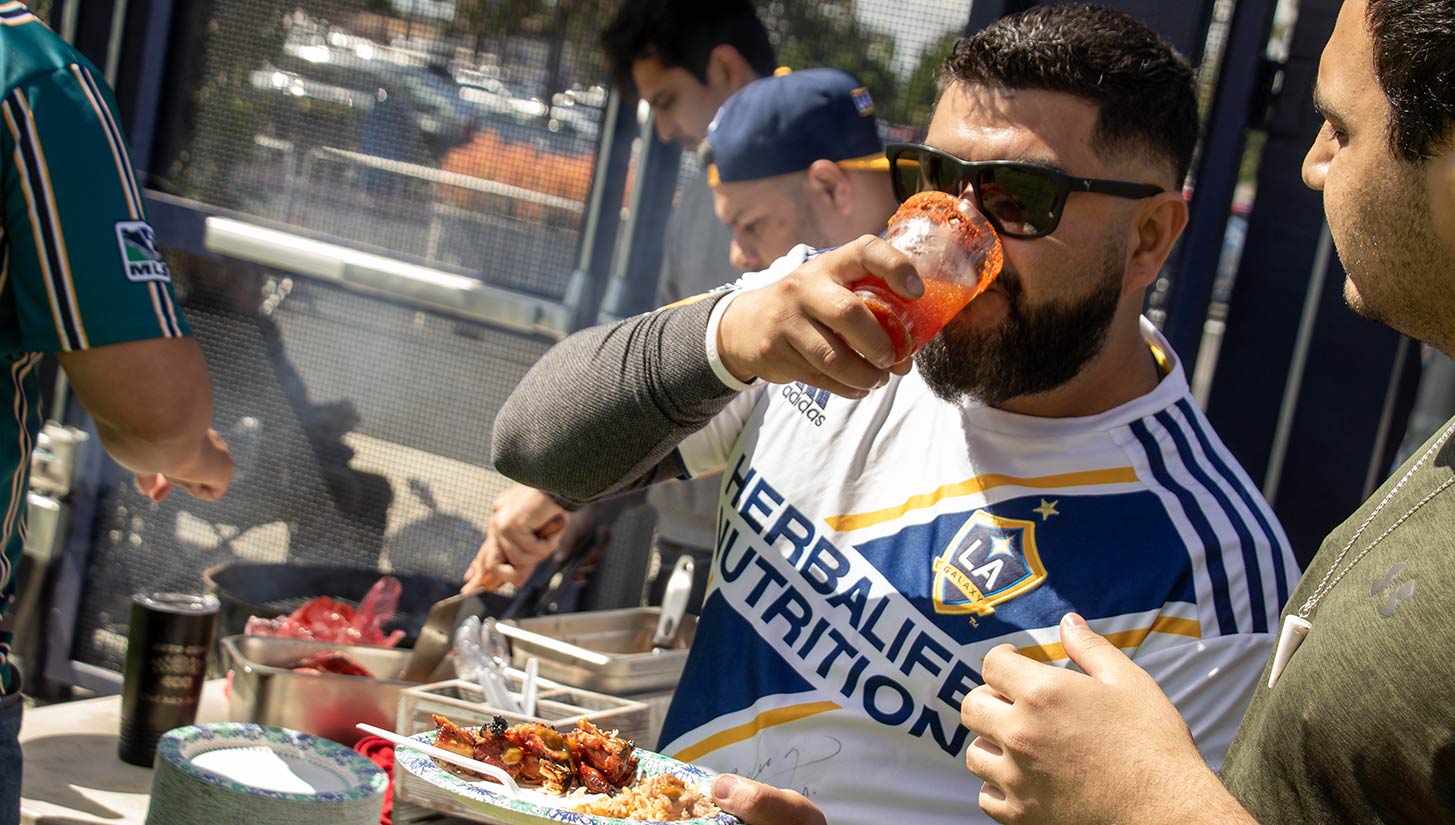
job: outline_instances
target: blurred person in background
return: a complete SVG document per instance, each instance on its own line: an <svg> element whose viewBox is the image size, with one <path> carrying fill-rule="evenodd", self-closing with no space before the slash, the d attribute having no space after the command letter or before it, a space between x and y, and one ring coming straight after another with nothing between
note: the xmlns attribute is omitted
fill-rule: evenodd
<svg viewBox="0 0 1455 825"><path fill-rule="evenodd" d="M984 685L964 700L963 720L978 736L967 754L968 768L984 782L978 804L1005 823L1118 823L1124 825L1275 823L1455 823L1455 624L1449 616L1455 589L1455 418L1444 423L1352 516L1327 537L1283 611L1283 636L1263 672L1218 776L1201 761L1182 719L1151 677L1072 613L1060 625L1061 642L1084 673L1042 666L1003 646L987 653ZM1352 310L1455 357L1455 0L1346 0L1320 62L1313 99L1325 122L1303 164L1304 181L1322 193L1327 222L1346 273L1343 295Z"/></svg>
<svg viewBox="0 0 1455 825"><path fill-rule="evenodd" d="M227 447L211 427L212 397L207 365L175 301L169 270L158 249L115 114L115 101L94 66L18 3L0 7L0 53L5 54L0 92L0 158L4 204L0 275L0 347L8 374L0 404L8 413L0 424L0 490L7 505L0 531L0 615L11 607L26 530L26 501L32 449L43 421L35 369L45 353L55 352L75 394L94 419L103 446L117 462L134 472L139 490L158 502L178 486L205 502L220 498L229 487L233 466ZM18 737L22 713L21 676L8 658L12 630L0 620L0 825L18 823L22 757Z"/></svg>
<svg viewBox="0 0 1455 825"><path fill-rule="evenodd" d="M713 117L729 97L757 78L771 75L776 59L768 34L748 0L624 0L601 37L611 69L622 88L632 88L651 107L659 137L695 151L706 137ZM599 546L603 541L600 526L614 518L627 502L588 506L570 514L549 495L523 485L511 485L496 498L487 526L487 537L466 572L463 590L525 582L540 562L556 552L570 552L591 536ZM718 221L705 173L687 179L668 223L656 301L661 307L730 283L742 273L729 258L731 233ZM707 478L659 486L646 496L656 515L656 546L659 573L649 585L648 602L659 603L673 564L683 554L694 560L694 580L688 611L697 614L706 588L719 479Z"/></svg>
<svg viewBox="0 0 1455 825"><path fill-rule="evenodd" d="M929 189L973 200L998 232L1005 257L999 278L913 358L896 362L891 341L853 286L873 276L910 300L924 289L907 256L872 235L819 255L802 245L729 291L570 336L543 356L497 415L492 452L499 471L573 500L596 500L674 477L723 469L713 582L660 741L666 754L800 793L837 823L984 821L967 803L976 786L963 767L970 734L960 723L961 699L979 683L983 654L1007 641L1040 662L1070 664L1054 634L1065 612L1080 608L1173 694L1205 760L1219 764L1273 641L1277 612L1298 573L1285 537L1266 503L1196 408L1175 353L1141 313L1146 291L1188 220L1181 189L1199 133L1193 71L1166 41L1129 15L1091 6L1056 4L1006 18L956 46L942 73L942 90L925 144L888 147L897 197ZM719 118L727 130L735 98Z"/></svg>
<svg viewBox="0 0 1455 825"><path fill-rule="evenodd" d="M882 233L896 206L870 92L853 77L836 69L810 69L757 80L729 99L711 125L705 151L717 216L732 233L731 256L733 264L745 271L761 271L800 243L818 250L843 245L862 235Z"/></svg>

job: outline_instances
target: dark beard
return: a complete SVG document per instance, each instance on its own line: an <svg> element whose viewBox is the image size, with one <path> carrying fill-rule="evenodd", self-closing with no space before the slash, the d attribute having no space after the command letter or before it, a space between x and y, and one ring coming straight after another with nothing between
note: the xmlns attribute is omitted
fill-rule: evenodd
<svg viewBox="0 0 1455 825"><path fill-rule="evenodd" d="M1074 304L1053 303L1042 307L1025 307L1022 285L1017 273L1004 270L998 280L1011 308L1002 327L986 334L951 323L915 356L915 363L924 382L938 398L957 404L970 399L993 407L1015 398L1048 392L1068 383L1101 351L1118 306L1123 273L1120 255L1108 255L1101 260L1099 277L1091 295Z"/></svg>

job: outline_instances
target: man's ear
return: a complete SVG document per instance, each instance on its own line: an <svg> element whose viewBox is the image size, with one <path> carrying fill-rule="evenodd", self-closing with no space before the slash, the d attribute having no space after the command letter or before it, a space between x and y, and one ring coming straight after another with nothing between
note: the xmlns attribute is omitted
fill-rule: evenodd
<svg viewBox="0 0 1455 825"><path fill-rule="evenodd" d="M1149 287L1157 278L1171 250L1188 223L1189 214L1186 202L1178 190L1163 193L1138 202L1134 211L1128 239L1128 259L1123 292Z"/></svg>
<svg viewBox="0 0 1455 825"><path fill-rule="evenodd" d="M713 48L709 55L706 74L709 87L724 91L727 95L731 95L756 78L756 73L748 62L735 47L727 44L720 44Z"/></svg>
<svg viewBox="0 0 1455 825"><path fill-rule="evenodd" d="M853 207L853 188L847 174L838 164L826 159L818 159L806 171L808 190L822 201L835 214L842 216L851 215Z"/></svg>

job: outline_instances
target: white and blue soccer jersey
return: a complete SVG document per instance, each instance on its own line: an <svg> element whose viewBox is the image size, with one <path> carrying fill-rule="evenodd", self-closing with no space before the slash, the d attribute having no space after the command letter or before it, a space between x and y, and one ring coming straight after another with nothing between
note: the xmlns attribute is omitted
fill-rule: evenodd
<svg viewBox="0 0 1455 825"><path fill-rule="evenodd" d="M857 402L801 385L761 385L741 394L705 428L678 447L691 474L724 469L712 578L693 648L658 744L666 754L806 793L837 824L985 821L975 802L980 784L963 766L970 733L959 724L960 701L978 684L981 658L994 646L1009 642L1036 660L1067 666L1057 626L1064 613L1075 610L1152 674L1181 710L1208 762L1219 765L1270 651L1277 617L1299 572L1278 521L1193 403L1182 370L1156 329L1144 321L1144 337L1168 369L1156 390L1119 408L1088 418L1045 419L941 401L913 371Z"/></svg>

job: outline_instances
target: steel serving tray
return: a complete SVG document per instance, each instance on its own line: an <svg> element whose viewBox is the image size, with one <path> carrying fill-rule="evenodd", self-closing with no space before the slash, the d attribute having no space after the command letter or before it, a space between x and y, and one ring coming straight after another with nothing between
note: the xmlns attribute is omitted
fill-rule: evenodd
<svg viewBox="0 0 1455 825"><path fill-rule="evenodd" d="M660 613L656 606L565 614L501 622L499 628L511 641L513 664L519 668L532 656L539 658L540 675L561 683L603 693L621 696L673 688L680 678L696 628L696 616L685 616L674 644L670 649L654 649L652 642Z"/></svg>
<svg viewBox="0 0 1455 825"><path fill-rule="evenodd" d="M258 636L233 635L222 639L222 646L232 671L229 705L229 720L237 722L251 722L300 730L351 745L364 735L354 727L359 721L390 729L395 721L401 691L416 684L397 679L411 655L410 649L358 646ZM307 656L330 651L342 651L380 678L368 678L327 673L298 673L289 668ZM441 665L446 679L453 675L451 662Z"/></svg>

